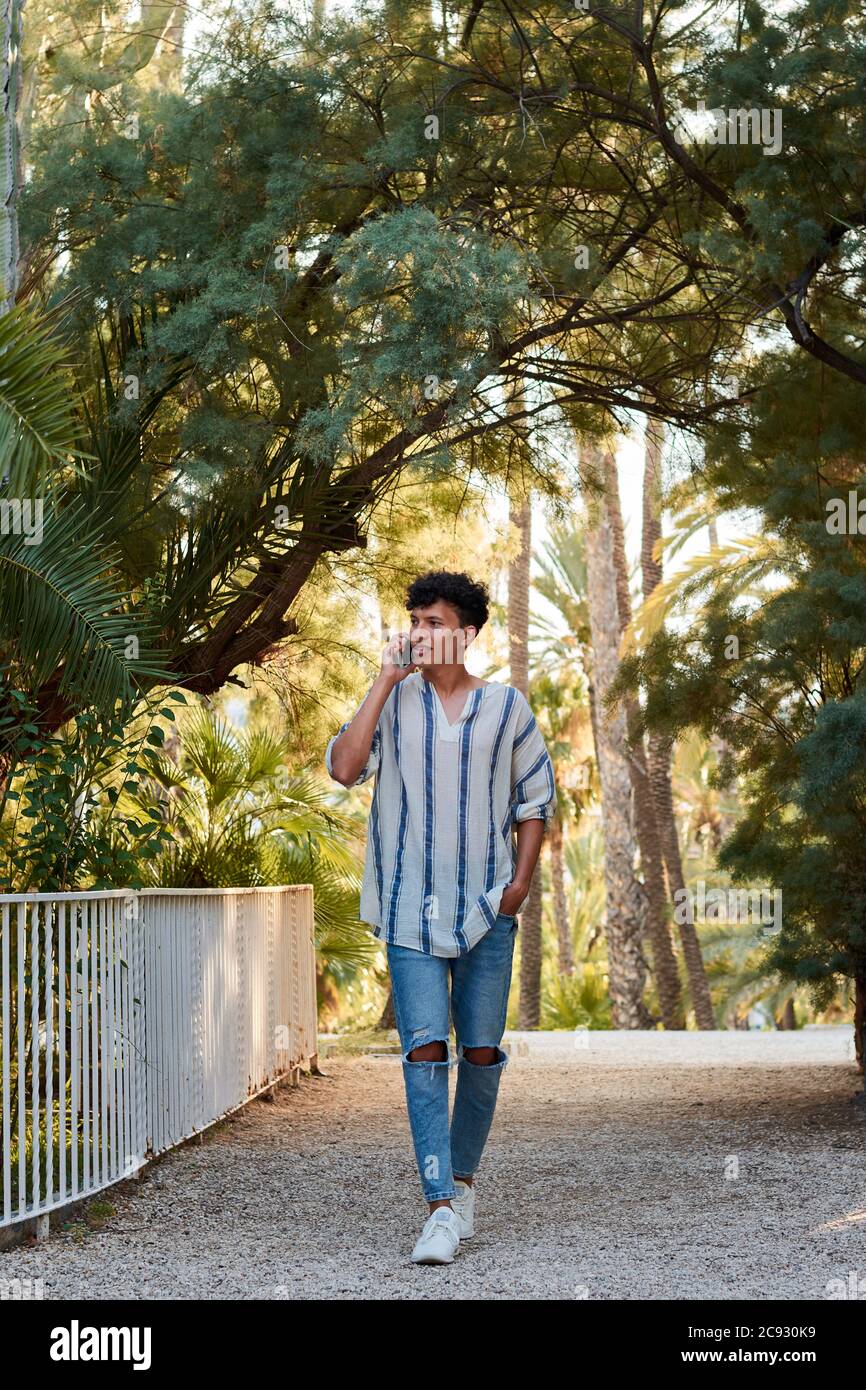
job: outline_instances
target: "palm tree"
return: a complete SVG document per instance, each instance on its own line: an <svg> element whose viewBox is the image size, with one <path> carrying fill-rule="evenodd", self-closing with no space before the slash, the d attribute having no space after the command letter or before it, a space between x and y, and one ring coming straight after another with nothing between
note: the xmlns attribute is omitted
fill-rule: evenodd
<svg viewBox="0 0 866 1390"><path fill-rule="evenodd" d="M654 808L657 838L672 899L682 901L678 896L685 887L680 849L674 813L671 780L672 741L656 732L650 734L648 772L651 802ZM664 578L660 551L662 498L661 475L662 450L664 439L663 428L658 422L648 419L646 430L643 498L642 567L643 598L648 601ZM692 923L686 920L680 924L680 934L696 1021L699 1029L715 1029L715 1017L697 934Z"/></svg>
<svg viewBox="0 0 866 1390"><path fill-rule="evenodd" d="M590 739L594 739L597 722L597 698L593 682L593 656L587 595L586 532L583 520L572 526L554 522L550 527L551 542L543 548L535 587L562 617L564 629L542 615L534 617L533 626L536 642L535 660L538 667L549 674L549 679L574 680L576 666L585 685ZM576 727L571 726L572 757L561 770L561 786L571 794L579 816L584 811L596 789L596 764L587 756L586 739L577 735ZM592 872L603 873L603 860L600 854ZM582 712L572 705L572 721ZM574 752L578 747L582 755L575 760ZM566 857L573 852L570 840ZM552 839L552 854L556 842Z"/></svg>
<svg viewBox="0 0 866 1390"><path fill-rule="evenodd" d="M685 608L697 603L698 611L690 610L692 621L697 621L702 595L716 592L723 588L732 594L760 599L767 596L766 580L781 566L780 545L773 537L740 535L693 555L673 574L666 578L662 577L648 593L635 613L624 637L624 648L630 651L642 648L662 627L668 615L678 607ZM669 500L676 517L671 533L656 540L654 548L661 559L672 558L682 550L695 534L706 526L707 508L713 505L712 499L703 498L698 504L683 505L683 491L675 488Z"/></svg>
<svg viewBox="0 0 866 1390"><path fill-rule="evenodd" d="M636 846L632 815L631 786L625 714L621 706L608 713L605 702L618 668L619 629L613 529L607 507L597 505L586 529L587 595L592 646L595 744L601 789L605 847L606 919L610 987L614 1028L640 1028L650 1026L653 1020L642 999L648 970L641 947L646 923L645 889L635 874ZM582 451L586 474L599 476L600 450L593 448Z"/></svg>
<svg viewBox="0 0 866 1390"><path fill-rule="evenodd" d="M591 963L585 963L569 976L558 975L545 989L544 1000L544 1026L551 1029L610 1028L610 997L605 976L600 967Z"/></svg>
<svg viewBox="0 0 866 1390"><path fill-rule="evenodd" d="M673 792L678 806L682 809L681 824L688 855L692 854L692 846L700 844L702 854L715 855L735 822L738 811L737 797L729 788L720 788L710 781L718 766L720 750L716 738L709 742L697 730L690 730L677 742L672 773Z"/></svg>
<svg viewBox="0 0 866 1390"><path fill-rule="evenodd" d="M579 820L598 784L591 755L593 694L589 616L586 597L585 535L583 527L554 522L549 527L551 540L542 547L534 588L561 617L561 624L540 613L532 616L533 662L545 674L543 680L557 689L557 735L566 740L557 759L558 781L563 793L551 831L550 843L554 917L559 953L559 973L570 974L574 968L571 924L565 891L565 824L570 818L568 810ZM547 700L549 721L552 717L551 700Z"/></svg>
<svg viewBox="0 0 866 1390"><path fill-rule="evenodd" d="M566 909L574 968L570 974L564 975L551 958L544 963L542 1026L549 1028L574 1029L579 1027L606 1028L611 1027L608 970L603 930L605 906L603 862L603 838L597 826L592 824L583 833L570 835L564 846Z"/></svg>
<svg viewBox="0 0 866 1390"><path fill-rule="evenodd" d="M681 1001L679 971L672 941L665 884L663 850L646 751L643 739L636 731L639 712L636 698L628 695L623 702L629 736L628 768L632 787L634 818L642 865L647 911L647 933L652 946L654 974L664 1026L669 1029L682 1029L685 1025ZM609 515L612 531L619 637L625 632L631 622L631 604L616 460L609 449L603 456L604 480L604 504Z"/></svg>
<svg viewBox="0 0 866 1390"><path fill-rule="evenodd" d="M5 314L14 304L18 283L18 263L19 251L17 203L20 180L20 161L18 131L18 118L22 81L22 18L23 0L4 0L2 22L4 44L2 78L3 107L2 112L2 162L4 183L0 209L0 220L2 252L2 293L0 297L0 314Z"/></svg>
<svg viewBox="0 0 866 1390"><path fill-rule="evenodd" d="M555 625L543 614L532 614L533 633L537 644L536 661L545 670L558 677L565 667L570 671L578 665L587 680L588 697L591 701L591 645L589 611L587 599L586 548L585 526L582 517L577 517L572 525L567 526L561 522L552 522L549 527L550 541L541 550L538 560L539 571L533 586L561 616L563 623Z"/></svg>
<svg viewBox="0 0 866 1390"><path fill-rule="evenodd" d="M508 626L509 660L511 684L529 699L529 609L531 542L531 499L529 495L521 498L512 491L509 495L509 522L517 531L522 545L518 554L509 564L508 579ZM542 859L540 855L532 878L526 903L521 913L520 952L520 1002L519 1027L523 1029L537 1028L540 1024L541 1006L542 938Z"/></svg>
<svg viewBox="0 0 866 1390"><path fill-rule="evenodd" d="M529 610L532 543L532 493L526 483L529 459L529 443L525 425L515 424L511 427L512 454L515 466L509 470L507 489L509 504L509 528L517 533L521 547L508 566L507 620L510 683L529 700ZM519 1026L524 1029L537 1028L540 1022L541 1001L542 945L542 859L540 855L534 871L520 921L520 985ZM507 408L509 415L519 413L524 405L525 389L522 379L514 384Z"/></svg>
<svg viewBox="0 0 866 1390"><path fill-rule="evenodd" d="M574 970L572 936L567 903L564 849L566 824L579 819L584 805L583 786L587 765L579 761L583 733L581 711L587 711L585 682L580 672L573 667L554 674L547 671L532 682L532 707L544 729L546 740L556 767L559 792L557 810L549 826L551 905L556 934L559 974L570 975Z"/></svg>
<svg viewBox="0 0 866 1390"><path fill-rule="evenodd" d="M544 1026L553 1028L610 1027L610 995L608 985L608 964L604 948L605 893L603 863L603 838L597 827L591 826L581 834L571 834L565 845L566 908L570 944L574 967L569 974L554 970L550 961L545 972L543 1003Z"/></svg>
<svg viewBox="0 0 866 1390"><path fill-rule="evenodd" d="M56 727L54 713L70 700L108 716L131 713L144 686L171 675L154 657L151 644L154 628L141 597L136 601L120 585L122 546L131 544L123 495L131 471L140 461L143 434L166 390L155 392L133 428L121 433L107 424L109 400L76 419L69 350L57 333L66 305L41 315L20 304L0 318L0 353L4 366L0 403L0 642L4 677L0 691L0 726L10 729L10 691L40 692L31 716ZM14 756L8 738L0 739L0 776L8 777Z"/></svg>
<svg viewBox="0 0 866 1390"><path fill-rule="evenodd" d="M602 830L593 816L584 832L570 837L565 856L569 887L568 911L572 927L573 951L577 962L595 961L606 965L606 959L596 956L597 949L604 944L605 887L603 870L604 842Z"/></svg>
<svg viewBox="0 0 866 1390"><path fill-rule="evenodd" d="M765 537L741 537L690 558L679 572L664 580L661 556L675 554L706 524L707 500L703 499L699 505L681 506L674 531L668 539L661 536L660 523L651 526L643 552L650 552L653 562L644 569L645 591L643 602L625 634L624 645L631 648L644 643L663 626L666 616L676 605L683 605L703 593L725 588L731 592L756 595L778 562L775 542ZM651 739L651 775L671 896L684 895L686 887L674 810L671 777L671 748L667 740L656 734ZM716 1026L699 940L692 924L686 921L679 925L698 1027L710 1029ZM649 504L652 511L660 507L660 498ZM675 493L672 501L682 503L681 493ZM657 472L657 461L651 460L653 475ZM654 476L649 485L654 492L657 486ZM647 454L655 453L655 443Z"/></svg>
<svg viewBox="0 0 866 1390"><path fill-rule="evenodd" d="M592 727L596 730L598 701L593 678L593 657L587 596L586 543L584 526L580 522L574 528L555 523L550 527L552 542L546 549L536 587L564 618L567 630L562 636L549 621L540 617L535 620L535 628L543 645L537 658L538 665L554 674L575 660L579 661L586 678ZM679 995L679 984L669 936L662 884L662 910L658 920L663 924L668 945L667 958L672 968L670 989L666 998L659 997L666 1026L682 1026L681 1015L675 1006ZM621 558L616 576L617 582L616 606L618 625L621 611L627 612L627 599L623 592L624 556L621 538L621 520L618 507L614 505L609 512L615 536L620 533L613 551L615 562L619 551ZM632 758L629 762L629 774L634 784L639 768ZM645 865L649 856L642 854L642 861ZM646 806L646 796L639 805ZM657 890L655 902L660 901ZM567 781L567 770L562 780Z"/></svg>
<svg viewBox="0 0 866 1390"><path fill-rule="evenodd" d="M776 972L767 972L763 964L767 944L753 924L735 923L703 924L700 930L701 950L708 967L717 1007L727 1027L738 1027L744 1014L758 1004L764 1005L782 1031L796 1028L795 1003L800 1003L804 1013L808 1010L804 989L793 981L781 978ZM850 1004L845 996L845 982L839 985L831 1011L839 1021L849 1017Z"/></svg>

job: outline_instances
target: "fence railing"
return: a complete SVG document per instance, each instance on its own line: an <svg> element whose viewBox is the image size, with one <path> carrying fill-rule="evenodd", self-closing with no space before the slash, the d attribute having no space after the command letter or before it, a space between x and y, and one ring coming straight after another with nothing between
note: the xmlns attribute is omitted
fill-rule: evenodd
<svg viewBox="0 0 866 1390"><path fill-rule="evenodd" d="M152 1157L185 1140L256 1095L316 1053L317 1034L313 891L309 885L274 888L193 890L164 889L56 894L0 895L0 1122L2 1129L0 1229L77 1201L135 1173Z"/></svg>

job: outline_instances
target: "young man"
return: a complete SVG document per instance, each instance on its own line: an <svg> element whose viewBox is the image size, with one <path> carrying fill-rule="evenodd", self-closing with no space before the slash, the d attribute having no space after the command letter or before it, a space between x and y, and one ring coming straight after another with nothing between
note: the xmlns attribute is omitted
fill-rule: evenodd
<svg viewBox="0 0 866 1390"><path fill-rule="evenodd" d="M331 778L349 787L377 773L370 817L360 915L386 947L415 1155L430 1213L411 1256L416 1263L451 1263L461 1240L474 1234L475 1174L492 1122L500 1079L509 1058L499 1046L504 1031L517 924L516 917L527 896L547 821L557 808L553 764L527 700L514 687L473 677L464 666L464 653L489 617L487 588L462 573L428 572L411 583L406 598L412 627L388 643L380 672L353 719L329 741L325 760ZM449 1131L449 977L458 1056L457 1086Z"/></svg>

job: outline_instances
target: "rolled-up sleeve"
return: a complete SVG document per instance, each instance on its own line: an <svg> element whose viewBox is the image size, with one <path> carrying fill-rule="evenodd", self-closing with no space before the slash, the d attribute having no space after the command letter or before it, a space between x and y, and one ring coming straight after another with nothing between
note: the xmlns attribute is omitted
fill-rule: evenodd
<svg viewBox="0 0 866 1390"><path fill-rule="evenodd" d="M364 782L378 769L381 751L381 733L380 724L377 724L372 740L370 753L366 762L360 773L351 785L357 785ZM335 782L332 765L332 752L333 746L339 736L348 728L351 721L343 723L337 733L329 740L325 754L325 762L328 773Z"/></svg>
<svg viewBox="0 0 866 1390"><path fill-rule="evenodd" d="M511 797L512 823L532 819L540 819L547 823L553 818L558 806L553 764L540 729L528 703L523 699L519 725L512 748Z"/></svg>

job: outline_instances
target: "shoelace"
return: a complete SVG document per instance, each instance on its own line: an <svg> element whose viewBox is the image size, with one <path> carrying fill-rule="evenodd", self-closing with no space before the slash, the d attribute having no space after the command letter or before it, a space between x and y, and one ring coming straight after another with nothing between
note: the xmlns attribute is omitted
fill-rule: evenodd
<svg viewBox="0 0 866 1390"><path fill-rule="evenodd" d="M431 1213L425 1226L424 1233L425 1236L432 1234L436 1226L441 1224L450 1225L448 1216L439 1216L439 1212L448 1212L449 1208L438 1208Z"/></svg>

